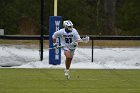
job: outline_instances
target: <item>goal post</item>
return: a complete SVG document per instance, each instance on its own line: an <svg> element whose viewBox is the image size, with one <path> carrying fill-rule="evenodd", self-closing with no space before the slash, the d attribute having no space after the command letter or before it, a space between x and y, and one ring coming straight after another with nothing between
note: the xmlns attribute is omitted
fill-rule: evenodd
<svg viewBox="0 0 140 93"><path fill-rule="evenodd" d="M54 0L54 16L57 16L57 6L58 0Z"/></svg>

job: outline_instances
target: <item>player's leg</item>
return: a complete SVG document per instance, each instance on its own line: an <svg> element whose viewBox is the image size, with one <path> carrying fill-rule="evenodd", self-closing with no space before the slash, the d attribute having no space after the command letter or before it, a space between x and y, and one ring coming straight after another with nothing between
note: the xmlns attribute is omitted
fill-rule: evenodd
<svg viewBox="0 0 140 93"><path fill-rule="evenodd" d="M66 59L65 61L66 69L70 69L70 67L72 59L71 55L71 51L65 51L65 54L64 52Z"/></svg>
<svg viewBox="0 0 140 93"><path fill-rule="evenodd" d="M68 80L70 78L69 71L71 64L72 58L71 51L68 50L64 52L64 54L66 57L65 63L66 69L64 71L65 75L67 78Z"/></svg>
<svg viewBox="0 0 140 93"><path fill-rule="evenodd" d="M65 62L66 68L66 69L70 69L72 59L73 59L74 54L75 50L66 50L65 49L64 54L66 58Z"/></svg>

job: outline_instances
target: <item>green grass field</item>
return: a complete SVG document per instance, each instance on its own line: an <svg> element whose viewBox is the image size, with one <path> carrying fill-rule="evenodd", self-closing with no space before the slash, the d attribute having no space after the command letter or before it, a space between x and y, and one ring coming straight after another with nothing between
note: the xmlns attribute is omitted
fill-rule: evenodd
<svg viewBox="0 0 140 93"><path fill-rule="evenodd" d="M71 78L70 80L66 80L63 73L63 69L30 69L12 68L1 68L0 71L0 93L140 93L140 70L112 70L106 69L102 70L96 69L91 70L81 69L71 69Z"/></svg>

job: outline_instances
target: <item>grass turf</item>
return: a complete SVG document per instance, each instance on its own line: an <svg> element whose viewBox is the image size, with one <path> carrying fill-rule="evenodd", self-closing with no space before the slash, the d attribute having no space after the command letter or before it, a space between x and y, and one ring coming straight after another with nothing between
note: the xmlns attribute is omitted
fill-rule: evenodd
<svg viewBox="0 0 140 93"><path fill-rule="evenodd" d="M95 69L91 70L81 69L71 69L71 78L70 80L66 80L62 69L31 69L13 68L1 68L0 71L0 93L139 93L140 91L140 70L113 70L101 69L103 70Z"/></svg>

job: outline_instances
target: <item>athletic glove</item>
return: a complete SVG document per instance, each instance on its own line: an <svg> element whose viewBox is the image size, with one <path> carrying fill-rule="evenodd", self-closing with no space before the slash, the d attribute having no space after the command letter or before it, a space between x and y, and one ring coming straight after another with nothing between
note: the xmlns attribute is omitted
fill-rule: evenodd
<svg viewBox="0 0 140 93"><path fill-rule="evenodd" d="M59 44L57 43L53 43L53 47L58 48Z"/></svg>
<svg viewBox="0 0 140 93"><path fill-rule="evenodd" d="M78 46L78 42L73 42L72 41L71 46L76 47Z"/></svg>

